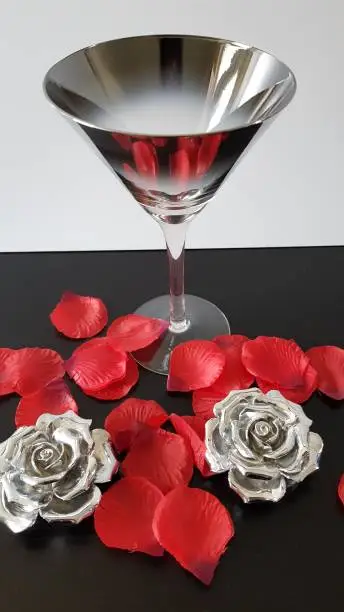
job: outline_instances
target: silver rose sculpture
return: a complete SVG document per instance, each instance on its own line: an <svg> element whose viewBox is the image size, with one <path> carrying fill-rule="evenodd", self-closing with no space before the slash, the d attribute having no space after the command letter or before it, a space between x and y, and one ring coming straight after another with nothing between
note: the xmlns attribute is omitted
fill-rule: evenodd
<svg viewBox="0 0 344 612"><path fill-rule="evenodd" d="M213 472L218 473L228 471L229 486L246 502L258 500L278 502L284 495L288 486L298 484L314 471L318 469L319 460L323 447L323 442L319 435L310 431L311 421L300 406L287 400L278 391L270 391L265 395L258 389L253 388L245 391L233 391L222 401L216 404L214 408L215 417L206 423L206 458Z"/></svg>
<svg viewBox="0 0 344 612"><path fill-rule="evenodd" d="M0 444L0 521L6 524L13 532L18 533L32 526L39 515L47 521L69 521L76 524L93 513L101 498L101 491L95 484L109 481L118 467L118 463L113 453L107 432L101 429L90 430L91 420L82 419L73 412L69 411L61 415L44 414L38 418L35 426L20 427L5 441Z"/></svg>

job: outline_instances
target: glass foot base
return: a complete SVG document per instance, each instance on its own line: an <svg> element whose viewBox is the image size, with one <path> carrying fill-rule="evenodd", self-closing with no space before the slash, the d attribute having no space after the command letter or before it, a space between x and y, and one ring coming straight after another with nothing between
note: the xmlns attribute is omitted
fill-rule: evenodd
<svg viewBox="0 0 344 612"><path fill-rule="evenodd" d="M216 306L204 299L190 295L185 295L187 318L189 322L189 326L186 331L179 333L175 333L168 329L159 339L149 346L134 352L133 356L138 363L145 368L156 373L167 375L168 373L169 360L170 354L174 347L189 340L196 339L211 339L216 336L230 333L230 329L228 321L225 315ZM147 302L137 309L134 313L149 317L169 320L169 296L162 296L154 299Z"/></svg>

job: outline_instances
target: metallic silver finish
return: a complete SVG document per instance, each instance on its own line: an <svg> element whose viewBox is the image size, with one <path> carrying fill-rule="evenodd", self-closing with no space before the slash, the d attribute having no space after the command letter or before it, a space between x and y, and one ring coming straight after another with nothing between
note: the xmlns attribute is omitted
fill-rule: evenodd
<svg viewBox="0 0 344 612"><path fill-rule="evenodd" d="M37 421L35 427L20 427L7 440L0 444L0 521L6 524L13 532L18 533L33 525L39 515L47 521L66 521L77 523L93 513L101 498L101 492L94 484L109 481L119 466L113 453L107 432L98 428L90 432L91 420L82 419L71 410L61 415L43 414Z"/></svg>
<svg viewBox="0 0 344 612"><path fill-rule="evenodd" d="M52 67L45 77L44 88L49 100L88 137L104 160L122 181L141 205L158 220L170 223L178 216L178 221L190 219L210 200L250 143L262 130L292 100L296 87L295 77L287 66L269 53L233 41L191 36L156 35L135 37L109 41L80 50L63 59Z"/></svg>
<svg viewBox="0 0 344 612"><path fill-rule="evenodd" d="M214 474L228 471L229 486L247 503L253 501L279 501L284 495L288 487L303 481L310 474L319 468L319 462L323 447L322 438L317 434L309 431L312 423L305 414L301 406L287 400L277 391L270 391L265 395L259 389L254 388L244 391L233 391L222 401L216 404L214 408L215 417L206 423L206 458Z"/></svg>
<svg viewBox="0 0 344 612"><path fill-rule="evenodd" d="M119 464L114 455L108 432L102 429L94 429L91 433L94 443L94 455L97 460L97 471L95 481L97 483L104 483L110 481L114 473L118 472Z"/></svg>
<svg viewBox="0 0 344 612"><path fill-rule="evenodd" d="M296 89L295 77L288 67L272 55L254 47L228 40L184 35L149 35L108 41L76 51L50 68L44 80L44 90L49 100L87 140L144 209L158 222L164 233L169 261L170 279L169 296L151 300L138 309L139 314L169 319L169 330L146 350L135 353L135 358L143 367L161 374L167 374L171 352L175 346L192 338L205 339L228 333L229 325L225 315L211 304L192 296L184 296L184 250L187 225L213 197L235 165L255 140L292 99Z"/></svg>

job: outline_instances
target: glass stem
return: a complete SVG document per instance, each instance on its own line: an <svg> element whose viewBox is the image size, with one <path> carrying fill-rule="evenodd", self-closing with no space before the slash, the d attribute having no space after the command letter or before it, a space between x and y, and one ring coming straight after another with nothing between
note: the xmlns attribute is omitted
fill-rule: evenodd
<svg viewBox="0 0 344 612"><path fill-rule="evenodd" d="M187 222L182 222L168 223L159 221L163 231L166 243L169 265L170 303L170 331L177 333L182 333L188 328L189 322L186 317L184 289L184 263L185 243L187 226Z"/></svg>

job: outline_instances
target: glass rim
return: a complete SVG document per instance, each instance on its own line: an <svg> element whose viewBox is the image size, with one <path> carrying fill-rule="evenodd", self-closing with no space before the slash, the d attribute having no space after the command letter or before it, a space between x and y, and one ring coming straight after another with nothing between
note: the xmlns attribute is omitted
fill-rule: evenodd
<svg viewBox="0 0 344 612"><path fill-rule="evenodd" d="M207 135L212 135L229 133L253 126L260 125L276 116L289 105L295 95L297 88L297 81L294 73L286 63L278 59L277 56L270 52L255 46L229 39L213 36L186 34L170 34L146 34L131 36L127 36L110 39L87 45L72 52L57 61L49 68L44 77L42 86L44 94L51 105L58 110L60 114L71 120L76 124L107 133L114 133L120 135L131 137L134 135L140 138L154 138L203 137ZM208 41L220 44L231 45L240 49L251 50L261 53L275 60L281 67L285 68L288 73L287 77L275 82L275 85L283 82L288 78L290 79L291 87L289 98L283 107L272 112L268 117L247 123L239 124L235 128L221 129L216 129L205 132L199 131L188 133L184 133L176 132L175 134L156 132L142 133L138 131L118 130L111 128L102 127L84 119L77 117L71 112L64 110L49 94L47 90L47 86L50 76L54 69L64 62L73 57L95 48L105 46L118 41L129 41L149 39L159 39L173 38L190 39L202 41Z"/></svg>

